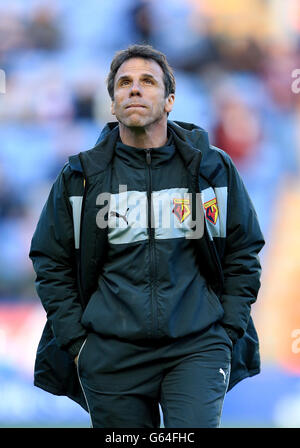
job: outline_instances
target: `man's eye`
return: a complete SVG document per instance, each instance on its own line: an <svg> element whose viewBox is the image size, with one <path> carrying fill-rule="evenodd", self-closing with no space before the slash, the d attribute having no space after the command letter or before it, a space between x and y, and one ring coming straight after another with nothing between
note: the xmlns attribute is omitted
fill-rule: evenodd
<svg viewBox="0 0 300 448"><path fill-rule="evenodd" d="M149 78L147 79L144 80L144 81L149 84L153 84L153 81Z"/></svg>
<svg viewBox="0 0 300 448"><path fill-rule="evenodd" d="M128 85L129 84L129 80L125 80L121 81L120 85L123 86L124 85Z"/></svg>

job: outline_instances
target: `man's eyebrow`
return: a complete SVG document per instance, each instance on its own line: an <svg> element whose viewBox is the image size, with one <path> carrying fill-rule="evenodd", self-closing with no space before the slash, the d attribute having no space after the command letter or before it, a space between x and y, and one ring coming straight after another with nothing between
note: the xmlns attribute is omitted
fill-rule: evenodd
<svg viewBox="0 0 300 448"><path fill-rule="evenodd" d="M125 75L127 74L123 75L121 75L118 79L117 77L117 82L118 82L125 79L130 79L131 77L131 75ZM148 73L143 73L142 72L141 77L146 77L151 78L156 81L157 80L152 74Z"/></svg>

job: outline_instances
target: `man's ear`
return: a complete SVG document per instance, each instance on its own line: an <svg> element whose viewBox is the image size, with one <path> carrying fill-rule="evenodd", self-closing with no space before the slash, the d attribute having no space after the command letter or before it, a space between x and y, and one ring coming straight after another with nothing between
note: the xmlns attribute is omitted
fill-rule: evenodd
<svg viewBox="0 0 300 448"><path fill-rule="evenodd" d="M174 104L175 98L175 94L169 94L165 101L165 109L164 107L165 112L170 113L172 110Z"/></svg>
<svg viewBox="0 0 300 448"><path fill-rule="evenodd" d="M111 114L114 115L115 115L115 110L114 101L112 101L111 104Z"/></svg>

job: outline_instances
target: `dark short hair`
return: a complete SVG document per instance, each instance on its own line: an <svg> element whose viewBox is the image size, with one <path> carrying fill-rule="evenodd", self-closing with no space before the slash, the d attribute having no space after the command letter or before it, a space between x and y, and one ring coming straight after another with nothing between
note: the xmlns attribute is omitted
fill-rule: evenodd
<svg viewBox="0 0 300 448"><path fill-rule="evenodd" d="M175 86L176 88L175 78L172 69L168 63L167 59L165 55L159 51L155 49L150 45L145 45L133 44L135 45L130 45L127 49L119 51L116 53L111 63L110 70L107 79L107 88L111 99L114 100L114 83L116 74L120 66L127 60L133 58L138 58L151 59L158 63L162 69L164 76L165 93L165 97L172 93L175 93Z"/></svg>

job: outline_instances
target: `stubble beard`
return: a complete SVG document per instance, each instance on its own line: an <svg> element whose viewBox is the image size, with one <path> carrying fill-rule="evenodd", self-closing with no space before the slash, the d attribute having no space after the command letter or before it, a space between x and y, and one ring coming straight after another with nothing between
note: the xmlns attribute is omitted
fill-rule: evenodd
<svg viewBox="0 0 300 448"><path fill-rule="evenodd" d="M162 120L164 116L164 108L162 104L161 107L157 116L153 117L146 117L140 116L142 117L138 120L132 120L131 117L124 118L116 116L117 119L123 126L132 131L141 131L150 127L154 125Z"/></svg>

